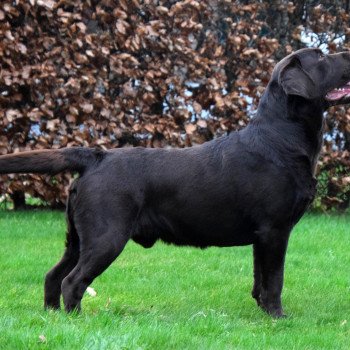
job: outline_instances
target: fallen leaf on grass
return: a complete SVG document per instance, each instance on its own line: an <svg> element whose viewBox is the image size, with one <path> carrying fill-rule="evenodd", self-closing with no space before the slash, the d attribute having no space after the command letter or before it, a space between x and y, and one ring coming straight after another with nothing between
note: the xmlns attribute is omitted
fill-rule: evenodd
<svg viewBox="0 0 350 350"><path fill-rule="evenodd" d="M39 335L39 342L44 343L48 342L47 341L46 337L43 335Z"/></svg>
<svg viewBox="0 0 350 350"><path fill-rule="evenodd" d="M95 297L97 294L97 293L92 287L88 287L86 290L87 294L91 296L91 297Z"/></svg>

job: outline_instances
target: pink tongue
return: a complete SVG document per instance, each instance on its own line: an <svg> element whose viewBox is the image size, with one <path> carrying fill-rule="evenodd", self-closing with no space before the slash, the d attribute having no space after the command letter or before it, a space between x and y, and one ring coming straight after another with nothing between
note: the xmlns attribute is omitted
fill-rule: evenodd
<svg viewBox="0 0 350 350"><path fill-rule="evenodd" d="M346 87L341 90L333 90L327 93L326 95L326 99L329 100L337 100L342 98L350 94L350 87Z"/></svg>

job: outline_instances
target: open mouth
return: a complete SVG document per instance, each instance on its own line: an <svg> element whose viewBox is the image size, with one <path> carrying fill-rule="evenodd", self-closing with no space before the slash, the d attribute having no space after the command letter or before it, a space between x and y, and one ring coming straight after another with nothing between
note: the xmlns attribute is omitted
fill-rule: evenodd
<svg viewBox="0 0 350 350"><path fill-rule="evenodd" d="M326 95L326 99L330 101L336 101L341 99L350 97L350 82L347 83L347 84L342 87L329 91Z"/></svg>

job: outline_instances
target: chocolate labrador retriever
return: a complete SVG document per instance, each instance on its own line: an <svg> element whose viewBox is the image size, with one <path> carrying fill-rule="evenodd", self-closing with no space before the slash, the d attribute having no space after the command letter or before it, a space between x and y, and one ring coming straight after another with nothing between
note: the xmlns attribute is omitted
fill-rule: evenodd
<svg viewBox="0 0 350 350"><path fill-rule="evenodd" d="M252 294L261 308L276 318L284 315L281 303L285 255L290 232L301 217L314 197L316 184L314 173L322 142L323 113L330 105L350 103L350 53L324 55L319 49L302 49L288 56L276 65L269 83L261 99L256 116L245 129L191 148L181 149L154 149L136 148L105 151L86 148L65 148L57 150L34 151L0 157L0 173L45 173L54 174L64 171L78 172L81 176L71 185L67 207L68 228L66 247L63 257L47 274L45 282L45 307L56 309L60 308L60 296L62 292L66 311L79 310L82 298L87 286L111 264L122 251L130 238L148 249L159 239L167 243L200 247L253 245L254 259L254 283Z"/></svg>

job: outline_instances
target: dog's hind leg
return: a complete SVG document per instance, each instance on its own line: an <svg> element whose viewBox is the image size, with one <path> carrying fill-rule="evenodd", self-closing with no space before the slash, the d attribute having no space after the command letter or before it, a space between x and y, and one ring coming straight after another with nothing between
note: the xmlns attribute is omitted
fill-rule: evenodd
<svg viewBox="0 0 350 350"><path fill-rule="evenodd" d="M61 286L63 280L71 271L76 265L78 261L79 257L79 238L71 218L68 216L68 227L66 243L66 248L63 256L59 262L48 272L45 279L44 296L44 304L45 308L58 309L60 308L60 304Z"/></svg>
<svg viewBox="0 0 350 350"><path fill-rule="evenodd" d="M60 305L61 285L63 280L72 270L77 264L79 257L80 241L74 222L73 215L73 211L76 194L76 180L71 186L67 203L67 212L66 210L67 223L66 248L63 256L59 262L48 272L45 279L44 296L44 304L45 308L59 309Z"/></svg>
<svg viewBox="0 0 350 350"><path fill-rule="evenodd" d="M128 237L119 233L120 231L111 227L102 236L98 230L93 230L97 227L91 227L89 228L91 235L88 234L89 239L85 242L81 241L81 245L79 261L75 267L67 277L65 277L62 283L62 292L65 309L68 312L75 310L80 311L81 307L81 300L86 289L92 282L99 275L117 258L124 248L128 240Z"/></svg>

